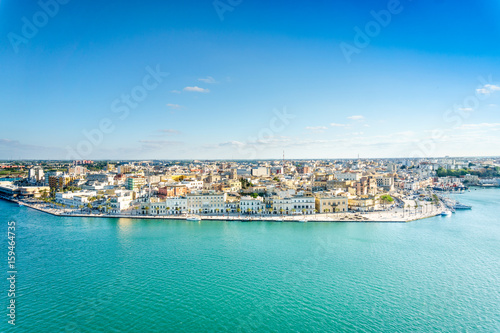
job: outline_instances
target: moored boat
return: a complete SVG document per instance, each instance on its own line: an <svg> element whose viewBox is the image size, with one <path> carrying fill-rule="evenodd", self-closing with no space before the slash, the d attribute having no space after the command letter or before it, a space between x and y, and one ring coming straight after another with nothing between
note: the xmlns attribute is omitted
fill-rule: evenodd
<svg viewBox="0 0 500 333"><path fill-rule="evenodd" d="M441 212L441 215L444 216L448 216L452 215L452 212L449 210L448 210Z"/></svg>
<svg viewBox="0 0 500 333"><path fill-rule="evenodd" d="M201 218L198 216L192 215L194 216L189 216L185 219L188 221L192 221L196 222L201 221Z"/></svg>

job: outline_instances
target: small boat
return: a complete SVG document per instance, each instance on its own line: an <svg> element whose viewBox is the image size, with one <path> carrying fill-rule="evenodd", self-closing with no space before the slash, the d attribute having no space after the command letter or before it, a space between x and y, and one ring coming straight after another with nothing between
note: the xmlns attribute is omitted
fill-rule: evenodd
<svg viewBox="0 0 500 333"><path fill-rule="evenodd" d="M453 213L449 210L447 210L442 212L441 211L441 216L451 216L452 214Z"/></svg>
<svg viewBox="0 0 500 333"><path fill-rule="evenodd" d="M305 219L300 219L302 220L298 220L298 222L303 223L307 223L307 220Z"/></svg>
<svg viewBox="0 0 500 333"><path fill-rule="evenodd" d="M201 218L197 216L189 216L185 219L188 221L192 221L196 222L201 221Z"/></svg>
<svg viewBox="0 0 500 333"><path fill-rule="evenodd" d="M458 203L452 208L460 210L468 210L472 209L472 206L465 205L463 204Z"/></svg>
<svg viewBox="0 0 500 333"><path fill-rule="evenodd" d="M19 201L18 204L20 206L24 206L25 204Z"/></svg>

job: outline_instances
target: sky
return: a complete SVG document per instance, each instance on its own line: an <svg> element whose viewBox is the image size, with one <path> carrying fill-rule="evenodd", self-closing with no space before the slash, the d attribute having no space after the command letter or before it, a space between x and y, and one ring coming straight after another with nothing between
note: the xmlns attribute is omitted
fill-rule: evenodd
<svg viewBox="0 0 500 333"><path fill-rule="evenodd" d="M228 0L192 1L113 1L43 0L39 1L1 0L0 8L0 159L264 159L285 157L299 159L322 158L372 158L500 155L500 2L493 0L471 2L443 0L337 1L314 0L309 2Z"/></svg>

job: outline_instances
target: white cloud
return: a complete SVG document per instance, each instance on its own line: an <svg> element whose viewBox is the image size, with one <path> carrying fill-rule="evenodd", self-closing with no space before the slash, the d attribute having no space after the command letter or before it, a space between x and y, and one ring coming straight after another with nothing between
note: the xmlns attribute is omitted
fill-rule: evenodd
<svg viewBox="0 0 500 333"><path fill-rule="evenodd" d="M359 120L363 120L366 118L363 116L359 115L355 115L353 116L347 117L347 119L358 121Z"/></svg>
<svg viewBox="0 0 500 333"><path fill-rule="evenodd" d="M166 105L169 106L167 107L174 109L179 109L183 108L183 106L176 104L172 104L170 103Z"/></svg>
<svg viewBox="0 0 500 333"><path fill-rule="evenodd" d="M304 128L307 130L309 130L315 132L324 132L322 131L327 130L327 127L325 126L308 126Z"/></svg>
<svg viewBox="0 0 500 333"><path fill-rule="evenodd" d="M150 149L154 150L164 148L171 148L172 146L176 146L184 144L185 143L177 141L161 140L139 140L139 144L140 142L142 146L142 149Z"/></svg>
<svg viewBox="0 0 500 333"><path fill-rule="evenodd" d="M186 87L182 90L189 92L197 92L208 93L210 91L209 89L201 88L197 86L192 86L194 87Z"/></svg>
<svg viewBox="0 0 500 333"><path fill-rule="evenodd" d="M214 77L208 76L205 78L200 78L197 80L208 84L213 84L218 82L213 78Z"/></svg>
<svg viewBox="0 0 500 333"><path fill-rule="evenodd" d="M481 123L477 124L464 124L456 128L459 129L465 130L484 129L500 127L500 123Z"/></svg>
<svg viewBox="0 0 500 333"><path fill-rule="evenodd" d="M457 110L461 111L468 112L472 112L475 111L471 108L460 108Z"/></svg>
<svg viewBox="0 0 500 333"><path fill-rule="evenodd" d="M491 84L485 84L483 87L476 89L476 92L480 94L489 94L496 91L500 91L500 86L495 85Z"/></svg>
<svg viewBox="0 0 500 333"><path fill-rule="evenodd" d="M492 91L500 91L500 86L490 84L486 84L485 87L486 88Z"/></svg>
<svg viewBox="0 0 500 333"><path fill-rule="evenodd" d="M330 126L335 127L344 127L347 125L345 124L331 123L330 122Z"/></svg>
<svg viewBox="0 0 500 333"><path fill-rule="evenodd" d="M173 129L161 129L157 131L168 134L180 134L181 132L177 130Z"/></svg>

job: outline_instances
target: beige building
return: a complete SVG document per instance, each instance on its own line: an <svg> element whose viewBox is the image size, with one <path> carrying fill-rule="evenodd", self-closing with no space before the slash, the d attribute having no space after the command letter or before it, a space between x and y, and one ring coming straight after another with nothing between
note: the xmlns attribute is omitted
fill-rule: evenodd
<svg viewBox="0 0 500 333"><path fill-rule="evenodd" d="M373 196L364 196L366 197L357 198L353 198L348 200L348 206L350 210L364 212L369 211L373 211L379 208L379 200L377 197Z"/></svg>
<svg viewBox="0 0 500 333"><path fill-rule="evenodd" d="M348 208L348 201L347 197L335 196L315 196L315 208L318 213L326 213L343 212L347 212Z"/></svg>
<svg viewBox="0 0 500 333"><path fill-rule="evenodd" d="M187 208L188 212L193 213L203 213L205 214L210 213L214 213L223 212L225 207L225 202L227 193L221 193L215 192L213 193L204 193L196 194L192 193L187 195Z"/></svg>

